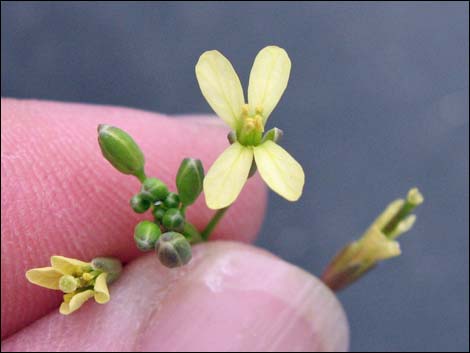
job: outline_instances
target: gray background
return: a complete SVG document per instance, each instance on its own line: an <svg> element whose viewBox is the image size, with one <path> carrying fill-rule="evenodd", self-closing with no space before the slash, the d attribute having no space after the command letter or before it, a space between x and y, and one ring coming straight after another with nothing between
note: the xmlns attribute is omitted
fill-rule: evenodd
<svg viewBox="0 0 470 353"><path fill-rule="evenodd" d="M413 230L401 239L404 255L385 264L339 296L350 318L353 350L381 351L406 350L469 350L468 216L469 20L468 3L109 3L55 4L11 3L2 2L1 9L1 96L22 97L121 105L173 114L210 111L198 88L194 75L194 63L204 50L217 48L230 58L245 84L255 53L267 44L277 44L287 49L293 63L289 87L269 123L283 129L286 135L282 143L302 163L307 174L308 184L301 202L291 205L271 193L269 211L258 243L286 259L318 274L338 248L360 234L387 203L417 184L424 193L427 201L418 211L419 221Z"/></svg>

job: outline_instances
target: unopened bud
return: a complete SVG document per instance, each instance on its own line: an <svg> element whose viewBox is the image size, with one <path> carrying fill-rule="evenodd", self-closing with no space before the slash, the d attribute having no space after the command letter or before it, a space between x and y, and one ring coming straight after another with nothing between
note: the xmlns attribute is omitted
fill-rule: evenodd
<svg viewBox="0 0 470 353"><path fill-rule="evenodd" d="M184 217L179 209L173 208L171 208L166 211L162 219L162 223L165 228L171 230L181 230L184 225Z"/></svg>
<svg viewBox="0 0 470 353"><path fill-rule="evenodd" d="M106 281L109 285L116 280L119 276L122 271L122 263L118 259L110 257L96 257L91 262L93 269L99 271L107 273Z"/></svg>
<svg viewBox="0 0 470 353"><path fill-rule="evenodd" d="M138 177L141 181L145 178L144 169L145 160L142 151L129 134L118 128L108 125L98 125L98 141L103 155L116 169L125 174L129 174Z"/></svg>
<svg viewBox="0 0 470 353"><path fill-rule="evenodd" d="M140 194L136 194L131 198L130 203L131 208L137 213L143 213L147 211L150 208L151 202L142 195Z"/></svg>
<svg viewBox="0 0 470 353"><path fill-rule="evenodd" d="M202 164L200 160L191 158L185 158L182 162L179 168L176 178L176 184L179 196L180 201L185 205L190 205L195 202L198 197L202 191L203 187L204 172Z"/></svg>
<svg viewBox="0 0 470 353"><path fill-rule="evenodd" d="M162 235L156 245L156 250L157 256L162 264L167 267L172 268L178 267L182 266L186 264L190 261L192 256L191 251L191 246L187 240L182 234L174 232L167 232Z"/></svg>
<svg viewBox="0 0 470 353"><path fill-rule="evenodd" d="M163 202L166 207L169 208L177 208L179 205L180 201L179 197L176 193L170 192L167 196Z"/></svg>
<svg viewBox="0 0 470 353"><path fill-rule="evenodd" d="M141 251L148 251L154 249L155 245L159 238L161 234L161 230L155 223L148 221L140 221L135 228L134 235L134 239L137 246Z"/></svg>
<svg viewBox="0 0 470 353"><path fill-rule="evenodd" d="M165 183L160 180L156 178L147 178L142 185L141 193L143 197L147 198L152 201L163 200L167 197L169 193L168 188Z"/></svg>

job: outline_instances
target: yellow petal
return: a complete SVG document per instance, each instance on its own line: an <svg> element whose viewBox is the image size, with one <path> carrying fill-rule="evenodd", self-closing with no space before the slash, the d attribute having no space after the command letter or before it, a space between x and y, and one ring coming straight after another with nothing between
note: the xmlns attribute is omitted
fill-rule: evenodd
<svg viewBox="0 0 470 353"><path fill-rule="evenodd" d="M37 268L26 271L26 277L28 281L34 284L50 289L59 290L59 280L62 276L62 273L59 272L52 267L45 267L43 268Z"/></svg>
<svg viewBox="0 0 470 353"><path fill-rule="evenodd" d="M110 297L106 281L107 275L107 273L101 273L97 278L95 282L94 289L94 297L96 301L100 304L102 304L107 303L110 299Z"/></svg>
<svg viewBox="0 0 470 353"><path fill-rule="evenodd" d="M383 229L392 219L398 212L402 207L405 201L402 199L396 199L388 205L384 211L377 217L373 223L373 225L377 227L379 229Z"/></svg>
<svg viewBox="0 0 470 353"><path fill-rule="evenodd" d="M243 91L238 77L234 69L229 60L216 50L204 52L200 57L195 67L196 75L200 88L205 98L216 114L230 126L235 131L237 127L237 121L241 115L244 98Z"/></svg>
<svg viewBox="0 0 470 353"><path fill-rule="evenodd" d="M394 231L389 235L390 239L394 239L401 235L402 234L410 230L413 226L416 220L416 215L411 214L413 215L410 215L400 222L398 224Z"/></svg>
<svg viewBox="0 0 470 353"><path fill-rule="evenodd" d="M78 293L73 296L68 303L64 302L61 305L59 310L61 314L66 315L68 315L73 312L79 309L86 301L94 296L94 291L92 290L86 290L86 291Z"/></svg>
<svg viewBox="0 0 470 353"><path fill-rule="evenodd" d="M221 154L211 167L204 179L204 192L207 206L212 209L218 209L226 207L235 201L243 187L247 179L253 158L253 153L252 148L243 146L236 141Z"/></svg>
<svg viewBox="0 0 470 353"><path fill-rule="evenodd" d="M65 275L81 275L86 268L91 266L90 264L82 261L61 256L51 256L51 263L53 268Z"/></svg>
<svg viewBox="0 0 470 353"><path fill-rule="evenodd" d="M400 247L398 242L387 238L380 229L373 225L367 231L361 239L359 240L361 244L361 257L366 258L373 262L384 260L393 257L400 255L401 253Z"/></svg>
<svg viewBox="0 0 470 353"><path fill-rule="evenodd" d="M291 66L290 60L285 50L276 46L268 46L261 50L256 57L250 75L248 93L248 101L251 109L262 108L263 124L267 119L279 101L287 85L289 78Z"/></svg>
<svg viewBox="0 0 470 353"><path fill-rule="evenodd" d="M295 201L299 199L302 193L305 179L304 173L300 164L286 151L282 147L269 140L254 148L254 156L259 173L263 179L271 189L289 201Z"/></svg>

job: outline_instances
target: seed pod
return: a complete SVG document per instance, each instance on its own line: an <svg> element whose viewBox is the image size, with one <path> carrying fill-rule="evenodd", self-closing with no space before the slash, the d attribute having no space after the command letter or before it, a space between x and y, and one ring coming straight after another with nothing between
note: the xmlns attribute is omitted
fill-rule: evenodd
<svg viewBox="0 0 470 353"><path fill-rule="evenodd" d="M144 168L145 160L142 151L129 134L118 128L108 125L98 125L98 141L103 155L116 169L125 174L134 175L140 179L144 179Z"/></svg>
<svg viewBox="0 0 470 353"><path fill-rule="evenodd" d="M140 194L136 194L131 198L130 203L131 208L137 213L143 213L147 211L150 207L151 204L150 201L145 198Z"/></svg>
<svg viewBox="0 0 470 353"><path fill-rule="evenodd" d="M179 206L180 200L178 194L171 192L167 195L167 196L163 202L166 207L169 208L176 208Z"/></svg>
<svg viewBox="0 0 470 353"><path fill-rule="evenodd" d="M195 202L195 201L202 191L203 187L204 172L202 164L200 160L191 158L185 158L182 162L179 168L176 178L176 184L180 200L184 205L190 205Z"/></svg>
<svg viewBox="0 0 470 353"><path fill-rule="evenodd" d="M142 185L141 192L142 196L152 201L156 201L160 200L163 201L167 197L169 192L167 186L160 180L156 178L147 178Z"/></svg>
<svg viewBox="0 0 470 353"><path fill-rule="evenodd" d="M162 219L162 223L164 227L170 230L181 230L184 225L184 217L179 209L173 208L171 208L166 211Z"/></svg>
<svg viewBox="0 0 470 353"><path fill-rule="evenodd" d="M156 250L157 256L162 264L167 267L172 268L182 266L186 264L190 261L192 256L191 251L191 247L189 243L183 235L179 233L175 232L167 232L162 235L156 245Z"/></svg>
<svg viewBox="0 0 470 353"><path fill-rule="evenodd" d="M155 223L148 221L140 221L135 228L134 235L134 239L137 246L141 251L148 251L154 249L155 245L159 238L161 234L161 230Z"/></svg>

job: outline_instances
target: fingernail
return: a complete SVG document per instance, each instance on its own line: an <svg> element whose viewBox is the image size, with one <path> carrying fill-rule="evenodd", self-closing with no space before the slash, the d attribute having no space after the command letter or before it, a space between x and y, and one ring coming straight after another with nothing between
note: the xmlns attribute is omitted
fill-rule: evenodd
<svg viewBox="0 0 470 353"><path fill-rule="evenodd" d="M217 242L196 247L193 264L184 277L179 280L160 303L158 311L151 317L138 341L138 350L149 351L339 351L346 350L348 346L348 327L344 313L336 298L321 282L305 272L265 252L240 244Z"/></svg>

